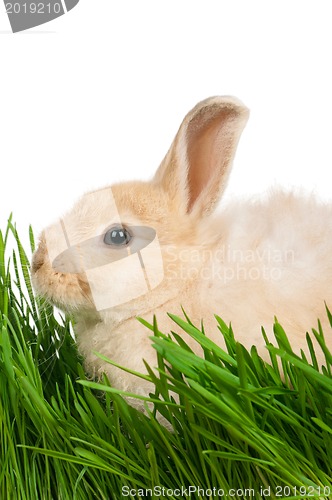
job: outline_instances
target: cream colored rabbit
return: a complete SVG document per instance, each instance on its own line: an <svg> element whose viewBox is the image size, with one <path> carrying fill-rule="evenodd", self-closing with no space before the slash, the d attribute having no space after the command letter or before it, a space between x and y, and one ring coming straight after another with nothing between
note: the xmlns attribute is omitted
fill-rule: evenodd
<svg viewBox="0 0 332 500"><path fill-rule="evenodd" d="M155 314L160 330L167 333L176 326L167 315L167 311L182 316L181 305L197 326L203 319L206 335L223 346L223 338L216 326L215 313L232 324L236 338L248 347L255 344L264 359L270 359L261 334L261 325L273 340L272 327L275 314L284 327L295 350L306 349L305 333L317 325L317 317L323 321L328 345L332 347L331 329L327 326L324 300L332 307L332 206L318 203L311 197L299 197L279 191L274 192L264 201L233 201L216 216L213 212L225 189L239 138L248 118L248 109L233 97L212 97L198 104L185 118L170 149L153 179L148 182L127 182L87 194L80 199L71 212L43 232L38 249L33 256L32 273L36 291L64 310L75 315L78 347L86 360L86 369L94 376L106 371L115 387L145 394L150 388L141 381L106 363L94 355L93 350L133 370L144 371L143 358L152 366L156 366L155 352L149 339L151 332L137 321L136 316L140 316L152 323ZM324 359L317 348L318 361L322 364ZM195 342L186 339L196 351Z"/></svg>

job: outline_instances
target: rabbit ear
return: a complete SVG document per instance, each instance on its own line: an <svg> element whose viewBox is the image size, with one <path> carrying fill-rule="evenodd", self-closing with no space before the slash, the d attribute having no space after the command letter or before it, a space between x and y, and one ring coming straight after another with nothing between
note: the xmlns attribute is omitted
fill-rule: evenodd
<svg viewBox="0 0 332 500"><path fill-rule="evenodd" d="M249 111L240 101L232 97L213 97L199 103L184 119L170 149L155 176L155 182L160 183L165 191L167 191L174 206L174 210L202 216L211 212L225 188L239 138L249 116Z"/></svg>

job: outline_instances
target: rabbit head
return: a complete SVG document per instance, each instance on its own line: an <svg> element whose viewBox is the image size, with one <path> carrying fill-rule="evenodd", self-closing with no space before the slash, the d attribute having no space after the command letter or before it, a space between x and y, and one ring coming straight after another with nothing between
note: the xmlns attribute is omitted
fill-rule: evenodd
<svg viewBox="0 0 332 500"><path fill-rule="evenodd" d="M248 117L248 110L240 101L231 97L213 97L201 102L185 117L169 150L152 180L148 182L137 181L118 184L84 195L62 219L44 230L32 262L32 276L36 291L64 310L88 313L127 306L140 313L147 306L151 308L165 302L170 295L175 294L183 285L174 271L170 272L169 259L176 260L177 252L184 247L200 247L204 242L202 235L206 229L207 221L225 188L238 141ZM212 245L214 236L212 231L207 240ZM172 246L174 252L168 252Z"/></svg>

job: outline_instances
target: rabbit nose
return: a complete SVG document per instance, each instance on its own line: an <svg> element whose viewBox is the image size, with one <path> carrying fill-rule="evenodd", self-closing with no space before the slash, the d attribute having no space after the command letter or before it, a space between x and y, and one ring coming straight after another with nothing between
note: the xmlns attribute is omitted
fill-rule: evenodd
<svg viewBox="0 0 332 500"><path fill-rule="evenodd" d="M42 267L44 260L40 254L39 248L34 254L33 254L31 267L32 273L35 273Z"/></svg>
<svg viewBox="0 0 332 500"><path fill-rule="evenodd" d="M41 268L45 261L45 257L47 252L46 245L46 243L44 233L42 233L38 247L33 254L32 259L31 265L31 269L32 273L35 273Z"/></svg>

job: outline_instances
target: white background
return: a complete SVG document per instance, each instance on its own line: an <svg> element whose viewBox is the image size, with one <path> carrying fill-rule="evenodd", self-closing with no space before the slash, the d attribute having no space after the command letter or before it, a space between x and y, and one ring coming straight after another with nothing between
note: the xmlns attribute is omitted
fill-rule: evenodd
<svg viewBox="0 0 332 500"><path fill-rule="evenodd" d="M82 0L72 11L52 22L22 33L12 34L3 3L0 4L0 185L0 227L4 229L9 212L13 212L21 236L24 240L30 222L37 233L47 224L59 216L85 191L120 180L149 178L160 163L185 113L200 100L212 95L233 94L243 100L251 110L251 117L240 144L227 194L231 196L262 192L274 182L289 187L298 185L331 199L332 143L331 113L332 109L332 7L330 1L240 0Z"/></svg>

